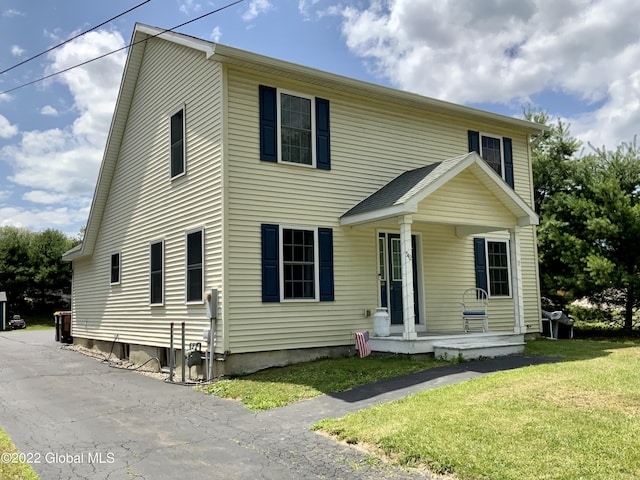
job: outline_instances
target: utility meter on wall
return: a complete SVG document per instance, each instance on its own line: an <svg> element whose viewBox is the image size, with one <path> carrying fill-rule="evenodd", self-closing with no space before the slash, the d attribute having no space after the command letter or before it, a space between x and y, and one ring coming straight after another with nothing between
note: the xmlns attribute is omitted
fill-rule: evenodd
<svg viewBox="0 0 640 480"><path fill-rule="evenodd" d="M218 289L211 289L206 291L204 295L205 303L206 307L207 315L209 319L217 319L218 303Z"/></svg>

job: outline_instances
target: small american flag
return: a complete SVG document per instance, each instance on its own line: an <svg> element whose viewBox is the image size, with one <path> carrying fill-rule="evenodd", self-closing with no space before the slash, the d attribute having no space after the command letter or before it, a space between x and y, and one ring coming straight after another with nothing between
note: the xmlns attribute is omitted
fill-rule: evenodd
<svg viewBox="0 0 640 480"><path fill-rule="evenodd" d="M360 359L361 358L365 357L371 354L371 348L369 342L369 331L363 332L356 332L355 335L356 348L357 348Z"/></svg>

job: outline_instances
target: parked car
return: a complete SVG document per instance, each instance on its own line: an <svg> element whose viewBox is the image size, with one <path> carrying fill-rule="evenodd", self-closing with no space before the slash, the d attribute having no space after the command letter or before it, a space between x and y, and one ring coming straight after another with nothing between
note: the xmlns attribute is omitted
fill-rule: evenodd
<svg viewBox="0 0 640 480"><path fill-rule="evenodd" d="M23 329L27 327L26 323L24 319L22 319L20 315L13 315L13 318L9 320L9 326L8 324L9 329Z"/></svg>

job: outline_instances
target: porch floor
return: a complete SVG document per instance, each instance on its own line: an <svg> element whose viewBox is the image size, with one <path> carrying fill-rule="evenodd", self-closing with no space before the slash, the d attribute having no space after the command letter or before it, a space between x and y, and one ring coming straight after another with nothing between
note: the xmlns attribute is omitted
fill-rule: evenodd
<svg viewBox="0 0 640 480"><path fill-rule="evenodd" d="M380 337L374 336L370 338L370 345L372 350L378 352L409 354L423 354L432 353L437 357L454 358L460 355L467 360L482 357L495 357L523 353L525 344L524 335L511 332L446 333L424 332L417 332L418 338L411 340L404 340L401 334L392 334L387 337Z"/></svg>

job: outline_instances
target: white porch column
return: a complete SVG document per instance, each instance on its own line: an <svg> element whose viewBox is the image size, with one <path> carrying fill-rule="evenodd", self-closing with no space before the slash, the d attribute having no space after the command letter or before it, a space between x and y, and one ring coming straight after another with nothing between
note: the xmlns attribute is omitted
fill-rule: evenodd
<svg viewBox="0 0 640 480"><path fill-rule="evenodd" d="M402 292L403 314L403 339L409 340L418 338L415 327L414 298L412 244L412 231L411 229L412 219L411 215L405 215L399 219L400 229L401 252L402 258L401 262L402 268Z"/></svg>
<svg viewBox="0 0 640 480"><path fill-rule="evenodd" d="M512 296L514 303L514 314L515 320L514 329L514 333L521 334L526 334L526 328L524 314L523 285L522 278L520 238L520 227L509 229L510 237L510 252L511 274Z"/></svg>

